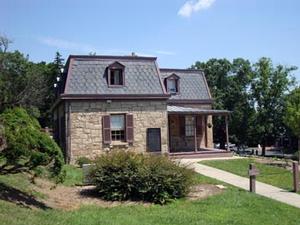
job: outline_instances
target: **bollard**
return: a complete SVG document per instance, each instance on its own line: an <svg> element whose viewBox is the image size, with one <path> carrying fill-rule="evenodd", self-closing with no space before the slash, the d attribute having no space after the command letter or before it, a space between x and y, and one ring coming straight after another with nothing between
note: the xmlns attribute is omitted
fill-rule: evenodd
<svg viewBox="0 0 300 225"><path fill-rule="evenodd" d="M251 192L255 193L256 191L256 175L260 174L259 173L259 171L258 171L253 163L252 163L250 164L249 165L249 169L248 173L250 178L250 192Z"/></svg>
<svg viewBox="0 0 300 225"><path fill-rule="evenodd" d="M293 178L294 188L294 192L298 192L299 190L299 169L298 162L293 162Z"/></svg>

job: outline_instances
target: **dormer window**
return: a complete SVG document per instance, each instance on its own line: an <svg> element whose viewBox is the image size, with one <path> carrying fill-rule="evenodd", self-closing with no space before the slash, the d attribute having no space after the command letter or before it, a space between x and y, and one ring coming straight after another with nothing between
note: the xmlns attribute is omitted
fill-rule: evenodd
<svg viewBox="0 0 300 225"><path fill-rule="evenodd" d="M166 78L165 79L165 83L166 89L169 94L178 94L179 92L179 82L180 76L179 78L176 74L172 74L172 75Z"/></svg>
<svg viewBox="0 0 300 225"><path fill-rule="evenodd" d="M123 85L123 76L122 72L123 73L122 69L111 69L110 72L110 85Z"/></svg>
<svg viewBox="0 0 300 225"><path fill-rule="evenodd" d="M118 62L114 62L114 63L109 66L108 66L107 70L108 74L107 80L108 82L108 86L115 87L117 87L124 86L125 82L125 78L124 74L125 66L121 64Z"/></svg>
<svg viewBox="0 0 300 225"><path fill-rule="evenodd" d="M177 92L177 87L176 80L174 79L168 79L167 82L167 92L172 94L176 94Z"/></svg>

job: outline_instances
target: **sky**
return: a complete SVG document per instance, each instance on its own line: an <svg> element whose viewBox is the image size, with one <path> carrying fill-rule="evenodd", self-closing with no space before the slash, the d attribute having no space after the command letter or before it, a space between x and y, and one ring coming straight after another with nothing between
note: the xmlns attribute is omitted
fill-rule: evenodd
<svg viewBox="0 0 300 225"><path fill-rule="evenodd" d="M0 34L5 35L14 41L9 48L13 50L17 49L26 54L34 61L52 61L57 50L66 58L71 54L88 54L92 52L101 55L128 55L134 52L138 55L151 56L158 56L159 67L178 68L188 68L196 61L205 61L211 58L226 58L230 60L240 57L248 59L254 64L260 57L270 57L275 65L280 64L287 66L295 65L299 68L294 74L300 83L300 1L296 0L148 0L30 0L0 0Z"/></svg>

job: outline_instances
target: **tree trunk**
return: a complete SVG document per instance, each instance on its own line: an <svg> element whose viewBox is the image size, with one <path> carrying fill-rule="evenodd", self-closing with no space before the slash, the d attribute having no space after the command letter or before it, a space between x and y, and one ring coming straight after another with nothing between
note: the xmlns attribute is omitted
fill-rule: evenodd
<svg viewBox="0 0 300 225"><path fill-rule="evenodd" d="M300 135L298 138L298 161L300 165Z"/></svg>
<svg viewBox="0 0 300 225"><path fill-rule="evenodd" d="M264 137L262 145L262 154L260 155L265 156L266 150L266 141Z"/></svg>

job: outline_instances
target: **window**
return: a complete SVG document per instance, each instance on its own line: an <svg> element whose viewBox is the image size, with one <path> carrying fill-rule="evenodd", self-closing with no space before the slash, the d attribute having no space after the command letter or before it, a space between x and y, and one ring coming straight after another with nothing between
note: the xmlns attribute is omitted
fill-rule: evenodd
<svg viewBox="0 0 300 225"><path fill-rule="evenodd" d="M112 141L124 141L125 139L125 115L111 115L111 137Z"/></svg>
<svg viewBox="0 0 300 225"><path fill-rule="evenodd" d="M180 77L173 73L173 74L165 78L164 82L167 92L171 94L178 94L179 92L179 83Z"/></svg>
<svg viewBox="0 0 300 225"><path fill-rule="evenodd" d="M195 121L195 117L191 116L186 116L185 119L185 136L189 137L190 136L194 136Z"/></svg>
<svg viewBox="0 0 300 225"><path fill-rule="evenodd" d="M121 69L110 69L110 85L123 85L123 70Z"/></svg>
<svg viewBox="0 0 300 225"><path fill-rule="evenodd" d="M168 93L175 94L177 91L177 81L174 79L167 79L167 89Z"/></svg>

